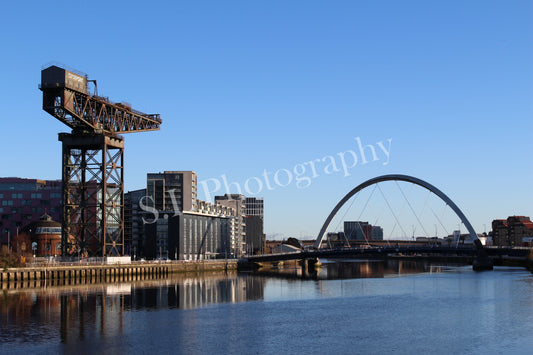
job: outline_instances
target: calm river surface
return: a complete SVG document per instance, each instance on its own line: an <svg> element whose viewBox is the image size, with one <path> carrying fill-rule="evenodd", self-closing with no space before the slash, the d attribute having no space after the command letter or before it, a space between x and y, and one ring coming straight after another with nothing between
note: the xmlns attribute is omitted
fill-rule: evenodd
<svg viewBox="0 0 533 355"><path fill-rule="evenodd" d="M459 354L530 354L533 350L533 274L518 268L497 268L493 271L476 273L468 266L444 266L407 262L333 262L329 261L317 274L305 275L298 269L286 269L280 272L180 275L165 280L125 282L117 284L53 286L31 289L11 289L0 292L0 354L17 353L134 354L141 353L210 354Z"/></svg>

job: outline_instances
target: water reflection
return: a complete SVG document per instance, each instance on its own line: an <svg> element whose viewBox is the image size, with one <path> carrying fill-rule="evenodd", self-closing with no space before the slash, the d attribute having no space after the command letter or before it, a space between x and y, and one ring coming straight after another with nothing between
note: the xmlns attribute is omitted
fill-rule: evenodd
<svg viewBox="0 0 533 355"><path fill-rule="evenodd" d="M255 274L260 275L290 279L329 280L364 278L376 278L395 277L427 272L433 273L442 272L446 266L438 265L433 265L427 262L419 261L387 260L354 260L344 259L342 260L323 260L322 265L318 268L312 267L303 267L297 263L291 263L278 267L264 267L257 270Z"/></svg>
<svg viewBox="0 0 533 355"><path fill-rule="evenodd" d="M441 272L443 267L420 262L392 261L368 261L344 260L342 261L324 261L321 268L309 270L295 265L277 268L261 269L252 273L229 273L183 274L160 280L131 281L118 283L64 285L25 288L17 286L4 289L0 294L0 342L14 346L18 343L37 344L80 344L86 341L112 339L126 332L132 312L151 312L159 310L179 309L188 310L221 303L237 303L259 300L268 300L273 294L293 296L294 292L304 293L309 297L326 294L336 294L339 285L330 283L331 290L322 280L337 280L363 278L382 278L427 272ZM279 285L270 283L269 295L265 296L265 289L269 280L274 278L287 278L289 282L281 280ZM291 279L310 279L316 282L301 283L292 282ZM298 290L292 290L292 284L298 286Z"/></svg>
<svg viewBox="0 0 533 355"><path fill-rule="evenodd" d="M152 311L162 309L194 309L212 304L244 302L263 299L265 278L231 273L210 274L176 275L167 279L110 284L61 286L30 289L14 288L3 290L0 296L0 312L2 320L0 326L0 342L18 341L25 342L43 342L57 337L57 325L59 325L59 335L61 342L66 343L87 338L112 337L123 332L124 326L124 315L128 312L145 310Z"/></svg>

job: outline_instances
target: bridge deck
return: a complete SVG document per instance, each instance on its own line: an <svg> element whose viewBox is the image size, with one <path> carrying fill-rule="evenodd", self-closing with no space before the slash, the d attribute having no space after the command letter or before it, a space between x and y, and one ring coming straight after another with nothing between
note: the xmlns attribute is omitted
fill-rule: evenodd
<svg viewBox="0 0 533 355"><path fill-rule="evenodd" d="M386 247L365 247L332 249L306 250L298 252L257 255L245 257L245 261L250 262L271 262L291 260L345 257L386 257L392 255L411 255L444 256L456 255L457 256L478 256L479 250L473 247L411 246L388 246ZM522 258L527 259L532 252L532 248L511 248L485 247L483 249L489 257L500 257L505 256Z"/></svg>

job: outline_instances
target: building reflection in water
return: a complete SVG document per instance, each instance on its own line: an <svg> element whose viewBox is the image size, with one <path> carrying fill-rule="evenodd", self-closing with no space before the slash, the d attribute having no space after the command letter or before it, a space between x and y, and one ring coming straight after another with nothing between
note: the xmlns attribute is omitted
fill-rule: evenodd
<svg viewBox="0 0 533 355"><path fill-rule="evenodd" d="M340 261L324 263L319 271L317 275L317 279L340 279L363 278L379 278L399 276L427 272L442 272L442 266L438 265L432 265L427 262L419 261L382 260L370 261Z"/></svg>
<svg viewBox="0 0 533 355"><path fill-rule="evenodd" d="M216 303L236 303L263 299L266 278L246 274L228 273L229 274L185 275L178 275L168 279L108 284L47 287L31 289L22 288L5 290L0 294L0 343L16 340L31 343L59 342L72 344L85 339L94 339L111 338L123 332L125 313L133 311L167 309L193 309Z"/></svg>
<svg viewBox="0 0 533 355"><path fill-rule="evenodd" d="M300 267L285 267L262 270L252 273L189 274L174 275L170 278L161 280L130 281L117 283L87 284L47 286L25 288L17 285L0 291L0 343L5 344L20 342L37 345L62 343L74 346L96 340L111 339L125 332L128 326L128 313L139 311L147 311L175 309L189 310L220 303L237 303L249 301L264 300L267 281L273 277L286 279L289 284L293 283L290 279L311 280L324 280L391 277L424 272L440 272L446 267L436 266L422 262L390 261L325 261L319 270L304 270ZM324 283L318 281L317 286L325 287ZM336 290L329 290L333 295ZM329 287L337 287L334 283Z"/></svg>
<svg viewBox="0 0 533 355"><path fill-rule="evenodd" d="M279 267L267 267L261 268L254 273L260 275L290 279L332 280L343 279L370 278L377 278L392 277L427 272L442 272L443 266L439 265L433 265L429 262L419 261L385 260L353 260L344 259L340 260L324 260L319 268L303 268L297 263L289 263Z"/></svg>

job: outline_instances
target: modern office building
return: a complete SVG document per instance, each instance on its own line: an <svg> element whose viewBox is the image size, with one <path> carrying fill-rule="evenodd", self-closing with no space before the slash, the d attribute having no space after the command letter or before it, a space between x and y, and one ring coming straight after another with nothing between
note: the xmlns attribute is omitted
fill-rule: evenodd
<svg viewBox="0 0 533 355"><path fill-rule="evenodd" d="M233 208L200 201L199 205L204 207L201 212L182 211L178 212L173 211L163 212L155 222L145 224L145 236L142 250L144 256L150 259L157 258L179 260L199 260L221 258L234 258L238 257L235 250L231 248L231 242L236 212Z"/></svg>
<svg viewBox="0 0 533 355"><path fill-rule="evenodd" d="M223 196L215 196L215 204L222 206L229 207L235 209L236 213L235 226L234 234L232 240L230 241L231 245L231 249L234 250L237 255L240 256L246 251L246 233L245 204L244 204L246 197L240 194L226 194Z"/></svg>
<svg viewBox="0 0 533 355"><path fill-rule="evenodd" d="M222 196L215 196L215 203L221 205L235 208L237 212L237 218L236 239L234 243L236 248L241 247L241 253L252 254L263 253L265 246L264 223L264 198L247 197L241 194L226 194Z"/></svg>
<svg viewBox="0 0 533 355"><path fill-rule="evenodd" d="M129 253L138 257L153 258L163 258L187 260L228 257L234 258L242 256L244 252L255 253L264 251L263 214L263 198L248 198L240 194L227 194L223 196L215 196L215 203L197 200L197 177L194 171L166 171L162 173L147 173L147 190L135 190L125 194L125 239L127 245L131 245ZM250 231L247 235L247 226Z"/></svg>
<svg viewBox="0 0 533 355"><path fill-rule="evenodd" d="M138 190L131 201L139 206L139 202L142 198L143 205L151 209L137 209L137 224L144 218L144 237L136 239L133 224L131 228L132 240L132 247L138 248L141 255L147 258L162 258L186 260L198 260L210 258L239 257L242 253L242 244L240 236L242 232L242 224L237 217L237 209L243 210L244 206L236 202L225 204L219 204L203 201L197 199L197 177L194 171L166 171L162 173L147 173L147 186L145 199ZM135 209L132 207L132 221Z"/></svg>
<svg viewBox="0 0 533 355"><path fill-rule="evenodd" d="M362 240L371 240L372 236L372 226L368 222L356 221L344 221L344 232L346 237L349 241Z"/></svg>
<svg viewBox="0 0 533 355"><path fill-rule="evenodd" d="M151 173L147 174L146 205L154 208L159 211L197 211L197 177L195 171L166 171L163 173Z"/></svg>
<svg viewBox="0 0 533 355"><path fill-rule="evenodd" d="M265 249L266 237L264 233L264 198L249 197L245 197L245 246L247 254L263 254Z"/></svg>
<svg viewBox="0 0 533 355"><path fill-rule="evenodd" d="M246 215L245 218L245 223L246 233L245 240L246 254L254 255L255 254L263 254L265 249L265 235L263 231L263 218L259 216L250 216Z"/></svg>
<svg viewBox="0 0 533 355"><path fill-rule="evenodd" d="M344 233L346 237L349 241L362 241L379 240L383 240L383 229L379 226L373 226L367 222L357 221L344 221Z"/></svg>
<svg viewBox="0 0 533 355"><path fill-rule="evenodd" d="M61 203L62 199L62 185L61 180L45 180L18 178L0 178L0 240L2 244L6 244L26 226L31 222L38 221L43 214L49 214L53 220L60 222L62 219Z"/></svg>
<svg viewBox="0 0 533 355"><path fill-rule="evenodd" d="M245 214L248 216L259 216L263 218L264 216L264 199L262 198L250 197L245 197Z"/></svg>
<svg viewBox="0 0 533 355"><path fill-rule="evenodd" d="M383 228L379 226L372 226L372 240L383 240Z"/></svg>
<svg viewBox="0 0 533 355"><path fill-rule="evenodd" d="M124 232L125 254L130 255L137 259L137 257L142 248L142 243L144 232L143 211L140 206L141 199L146 196L146 189L141 189L124 193Z"/></svg>

